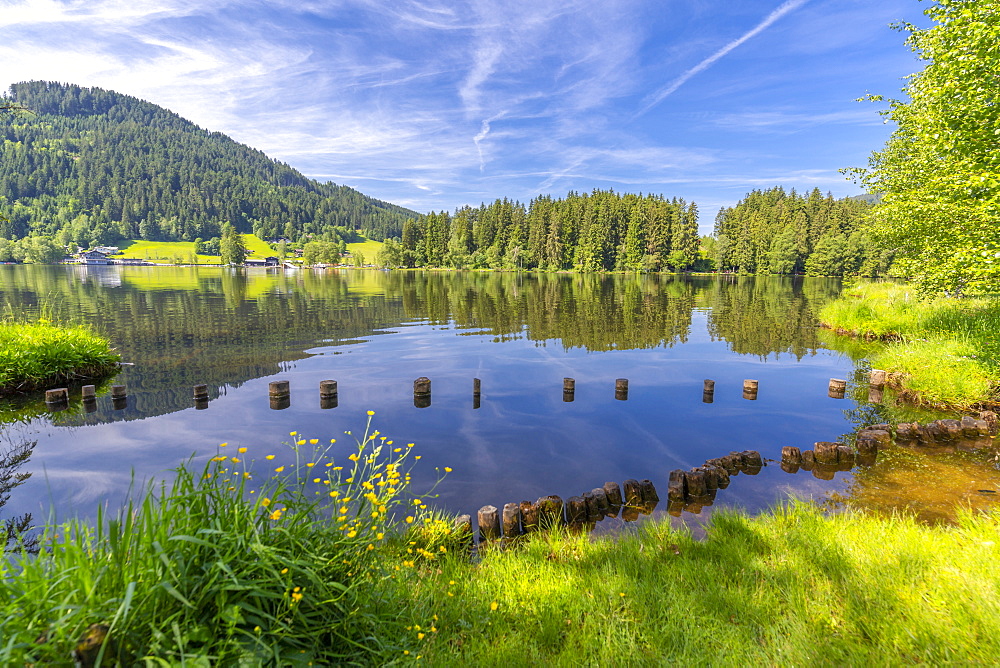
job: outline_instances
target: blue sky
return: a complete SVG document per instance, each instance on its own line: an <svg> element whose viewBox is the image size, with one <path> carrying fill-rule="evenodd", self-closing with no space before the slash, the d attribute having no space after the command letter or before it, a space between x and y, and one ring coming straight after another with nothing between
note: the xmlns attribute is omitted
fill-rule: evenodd
<svg viewBox="0 0 1000 668"><path fill-rule="evenodd" d="M751 189L780 185L801 190L816 187L840 197L860 193L837 169L863 165L890 133L873 104L854 101L868 92L895 96L919 63L888 24L902 20L927 25L918 0L533 0L513 3L499 0L73 0L0 0L0 90L17 81L44 79L108 88L158 103L207 128L223 132L315 178L352 186L367 194L422 211L450 209L506 196L526 202L537 194L612 188L621 192L654 192L698 202L703 232L709 232L718 207L734 204Z"/></svg>

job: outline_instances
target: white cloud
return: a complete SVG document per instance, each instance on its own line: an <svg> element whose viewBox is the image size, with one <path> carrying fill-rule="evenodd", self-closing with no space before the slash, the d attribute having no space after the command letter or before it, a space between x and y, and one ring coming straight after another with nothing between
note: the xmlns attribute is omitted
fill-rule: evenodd
<svg viewBox="0 0 1000 668"><path fill-rule="evenodd" d="M737 38L731 41L697 64L684 72L672 82L649 97L639 112L640 115L645 113L673 93L694 76L709 68L716 62L747 41L761 33L783 16L803 5L808 0L786 0L753 28Z"/></svg>

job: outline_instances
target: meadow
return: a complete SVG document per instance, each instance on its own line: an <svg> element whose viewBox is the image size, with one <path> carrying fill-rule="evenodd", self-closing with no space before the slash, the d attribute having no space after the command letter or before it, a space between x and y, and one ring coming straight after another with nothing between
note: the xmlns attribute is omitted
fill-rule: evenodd
<svg viewBox="0 0 1000 668"><path fill-rule="evenodd" d="M933 407L960 409L978 405L995 406L1000 400L1000 342L995 335L1000 329L1000 300L990 296L974 297L923 297L911 285L891 283L863 283L846 288L841 296L821 309L818 316L824 325L860 336L880 340L866 351L872 366L893 373L893 382L908 400Z"/></svg>
<svg viewBox="0 0 1000 668"><path fill-rule="evenodd" d="M672 662L703 665L861 665L990 663L1000 650L1000 560L996 559L1000 512L962 515L956 525L926 526L909 517L825 512L809 504L790 502L754 518L732 511L715 513L702 538L670 526L667 517L628 527L619 536L595 538L560 530L530 534L507 546L483 545L470 555L470 537L409 489L410 472L419 459L411 444L395 443L373 427L370 414L365 430L341 443L290 433L296 465L273 467L272 452L249 452L223 444L204 467L183 463L172 480L136 491L134 502L114 512L106 510L93 525L72 521L43 529L39 554L20 553L0 562L0 661L6 665L56 664L74 650L85 665L125 662L152 665L392 665L419 661L433 665L646 665Z"/></svg>

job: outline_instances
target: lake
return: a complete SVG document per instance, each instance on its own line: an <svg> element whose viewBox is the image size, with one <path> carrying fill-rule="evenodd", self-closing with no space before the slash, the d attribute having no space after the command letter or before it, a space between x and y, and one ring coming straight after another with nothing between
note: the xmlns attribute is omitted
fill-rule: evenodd
<svg viewBox="0 0 1000 668"><path fill-rule="evenodd" d="M294 462L290 433L348 444L374 410L373 426L398 443L414 442L421 459L413 475L417 492L435 481L435 468L452 467L434 503L448 511L474 513L480 507L556 494L566 498L613 481L650 478L665 501L669 470L701 465L707 459L748 448L776 460L785 444L807 449L817 440L833 441L863 425L900 415L898 406L868 403L865 369L850 358L853 348L816 329L815 310L840 292L834 279L485 273L448 271L284 270L162 267L0 266L0 288L9 312L89 323L110 338L129 364L113 382L128 387L127 407L115 409L102 383L96 412L84 413L74 388L71 410L48 415L38 396L4 402L1 452L26 445L32 453L20 469L32 477L14 492L3 513L93 517L99 504L118 505L134 482L156 477L192 455L199 464L215 454L220 443L248 448L260 471ZM716 508L737 506L754 512L793 495L836 504L853 494L869 493L883 483L844 471L828 482L802 472L791 476L772 464L754 476L741 475L696 517L688 513L676 521L703 520ZM275 379L291 382L290 407L272 411L267 386ZM433 381L430 407L415 407L412 382L423 375ZM339 382L338 406L321 409L318 387L327 378ZM980 467L987 484L995 484L985 459L960 453L953 468ZM191 387L204 382L211 388L208 408L195 408ZM829 378L849 379L847 399L827 397ZM743 399L743 379L760 381L756 400ZM615 399L615 379L629 379L628 400ZM563 377L577 380L573 401L564 401ZM703 400L703 380L716 380L711 404ZM482 396L474 403L473 378L481 378ZM881 496L900 498L898 484ZM910 411L909 419L941 417Z"/></svg>

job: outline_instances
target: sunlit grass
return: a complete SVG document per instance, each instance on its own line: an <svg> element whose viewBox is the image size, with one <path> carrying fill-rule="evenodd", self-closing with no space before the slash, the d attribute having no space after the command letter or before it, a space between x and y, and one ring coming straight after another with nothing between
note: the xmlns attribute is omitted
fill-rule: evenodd
<svg viewBox="0 0 1000 668"><path fill-rule="evenodd" d="M194 242L170 241L154 241L138 239L123 241L119 245L124 257L142 259L157 263L200 264L221 264L221 256L215 255L194 254ZM275 251L265 242L252 234L240 234L246 247L251 252L248 257L259 259L274 255Z"/></svg>
<svg viewBox="0 0 1000 668"><path fill-rule="evenodd" d="M704 542L670 529L667 523L647 523L635 534L596 542L585 536L539 536L520 549L488 552L479 564L455 558L422 563L397 595L409 597L413 628L420 624L423 660L432 665L691 665L830 665L971 664L992 662L1000 646L1000 562L997 558L1000 513L964 517L959 528L928 527L906 518L883 519L857 514L826 515L803 503L754 518L732 512L715 514ZM431 633L422 620L435 619Z"/></svg>
<svg viewBox="0 0 1000 668"><path fill-rule="evenodd" d="M376 255L384 244L381 242L369 239L365 239L365 241L356 243L351 243L347 244L347 249L355 258L359 252L363 255L366 264L370 264L374 263Z"/></svg>
<svg viewBox="0 0 1000 668"><path fill-rule="evenodd" d="M861 334L872 334L893 339L875 349L869 357L872 366L903 375L901 388L920 401L940 406L962 407L984 402L996 402L1000 396L1000 340L996 334L1000 329L1000 300L991 297L961 298L940 297L921 299L913 287L897 284L864 284L846 289L842 297L820 310L820 319L829 326Z"/></svg>
<svg viewBox="0 0 1000 668"><path fill-rule="evenodd" d="M57 382L76 377L89 377L106 375L114 370L121 357L111 349L108 340L96 334L87 327L79 325L61 325L42 319L32 322L18 322L10 318L0 323L0 393L37 389L47 383Z"/></svg>
<svg viewBox="0 0 1000 668"><path fill-rule="evenodd" d="M370 428L370 414L365 432L356 438L323 441L291 432L295 464L275 464L275 452L225 443L201 471L183 464L171 482L146 488L135 502L90 524L75 520L43 530L39 555L21 554L0 562L0 665L61 665L90 624L105 624L114 643L104 645L104 663L165 665L333 665L386 662L412 644L399 622L399 607L387 583L400 572L384 559L383 545L399 517L422 517L427 503L408 498L412 444L397 445Z"/></svg>

